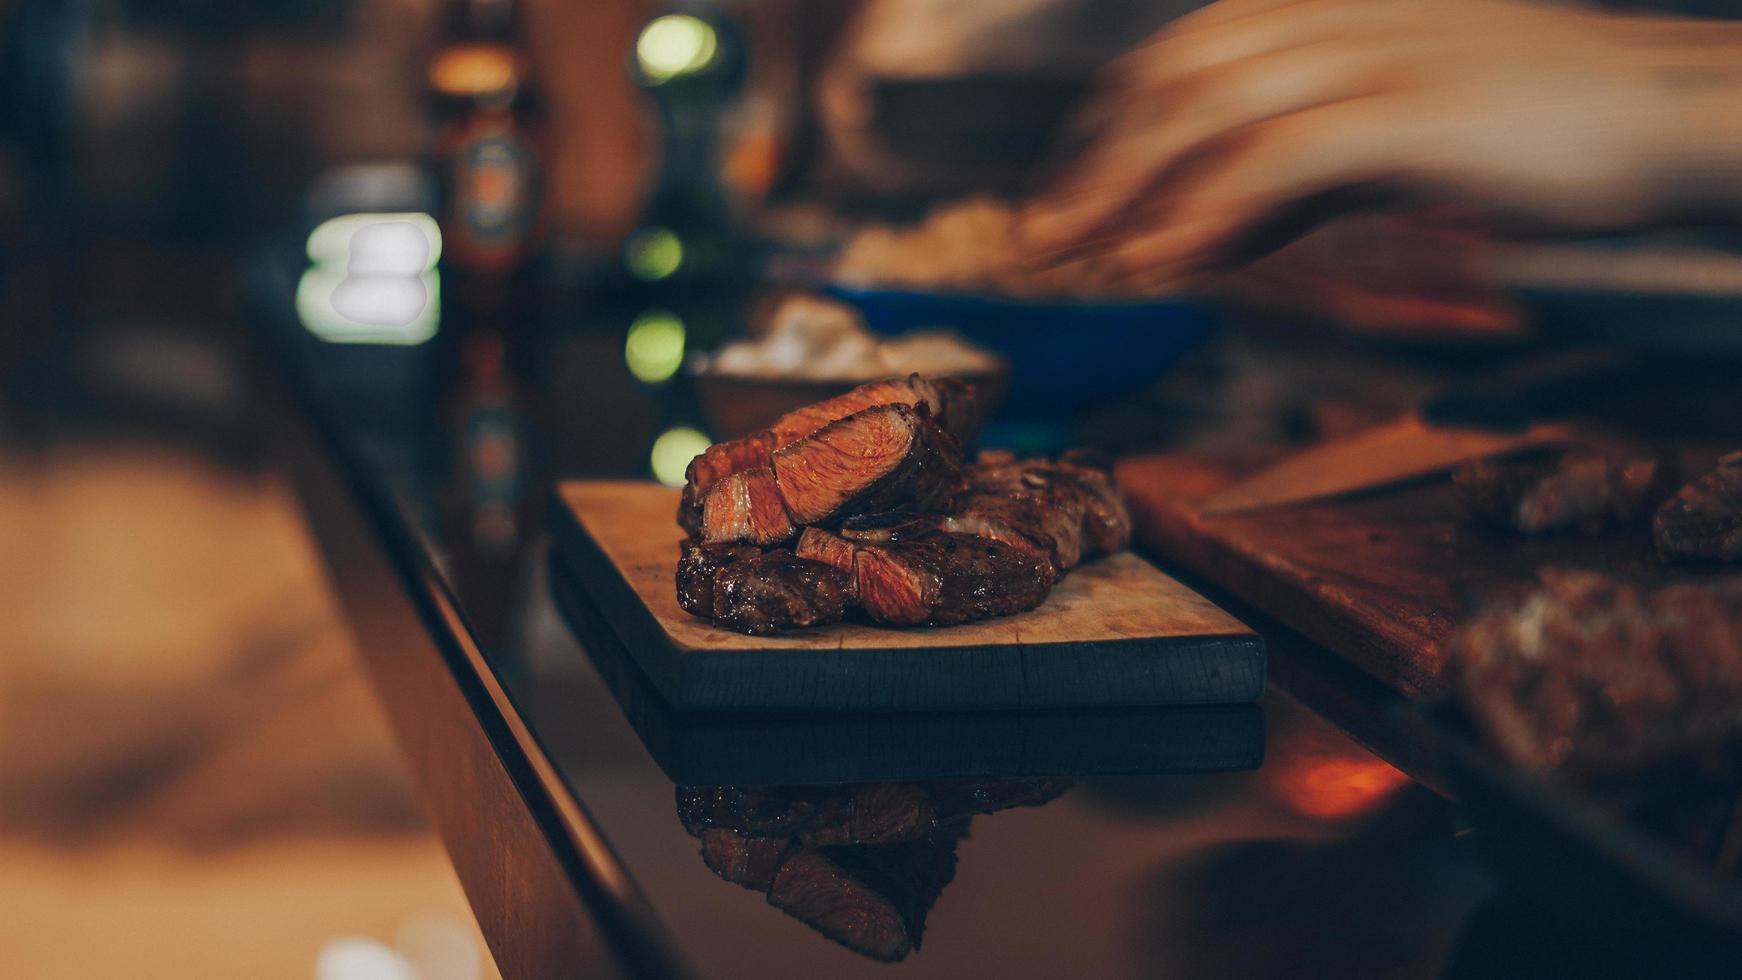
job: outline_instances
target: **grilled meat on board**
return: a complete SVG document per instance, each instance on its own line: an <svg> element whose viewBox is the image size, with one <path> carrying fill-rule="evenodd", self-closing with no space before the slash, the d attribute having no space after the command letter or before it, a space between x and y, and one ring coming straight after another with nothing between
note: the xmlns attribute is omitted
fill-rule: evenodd
<svg viewBox="0 0 1742 980"><path fill-rule="evenodd" d="M1659 554L1664 560L1734 561L1742 558L1742 451L1723 456L1714 470L1684 487L1659 508L1653 519L1654 540Z"/></svg>
<svg viewBox="0 0 1742 980"><path fill-rule="evenodd" d="M852 600L852 576L826 563L800 558L787 548L767 551L748 546L710 545L686 542L680 546L677 580L678 601L686 611L730 628L752 634L764 634L786 629L823 625L840 621Z"/></svg>
<svg viewBox="0 0 1742 980"><path fill-rule="evenodd" d="M969 490L943 529L976 534L1011 543L1026 544L1045 552L1060 574L1076 565L1088 554L1119 551L1129 544L1132 523L1105 467L1088 464L1081 453L1068 453L1058 461L1019 460L1008 452L984 452L969 473Z"/></svg>
<svg viewBox="0 0 1742 980"><path fill-rule="evenodd" d="M955 624L1032 609L1045 600L1057 574L1043 556L983 537L926 528L877 545L846 541L815 527L805 529L795 551L800 557L826 562L852 576L856 603L874 621L888 625Z"/></svg>
<svg viewBox="0 0 1742 980"><path fill-rule="evenodd" d="M853 514L904 508L920 510L945 509L963 488L959 443L930 419L925 408L882 404L840 419L773 453L769 465L734 473L712 484L703 499L700 539L709 544L736 542L768 545L790 540L802 527L832 522Z"/></svg>
<svg viewBox="0 0 1742 980"><path fill-rule="evenodd" d="M1479 726L1506 755L1523 768L1589 775L1629 771L1742 735L1742 578L1642 588L1595 571L1543 570L1535 588L1493 601L1460 630L1448 649L1450 675Z"/></svg>
<svg viewBox="0 0 1742 980"><path fill-rule="evenodd" d="M694 537L702 533L703 504L708 490L717 482L732 474L771 465L775 452L840 419L879 405L900 404L917 410L923 407L940 426L963 444L972 440L980 425L980 410L972 388L957 378L929 379L916 375L867 383L839 396L787 413L762 432L712 446L690 462L679 510L679 524Z"/></svg>
<svg viewBox="0 0 1742 980"><path fill-rule="evenodd" d="M789 414L763 434L714 447L693 461L679 520L692 534L679 550L678 600L688 612L752 634L836 622L853 607L886 625L954 624L1031 609L1042 602L1059 576L1089 555L1126 547L1132 524L1105 465L1074 451L1055 461L1020 460L1010 453L983 453L975 466L962 467L960 443L933 418L933 404L942 405L959 430L973 406L956 383L914 377L862 386L845 396ZM863 407L866 401L898 397L905 400Z"/></svg>
<svg viewBox="0 0 1742 980"><path fill-rule="evenodd" d="M1672 467L1659 459L1648 457L1615 457L1585 453L1571 453L1544 459L1487 459L1470 462L1452 474L1472 517L1503 529L1529 535L1581 527L1595 529L1607 524L1643 520L1673 489Z"/></svg>

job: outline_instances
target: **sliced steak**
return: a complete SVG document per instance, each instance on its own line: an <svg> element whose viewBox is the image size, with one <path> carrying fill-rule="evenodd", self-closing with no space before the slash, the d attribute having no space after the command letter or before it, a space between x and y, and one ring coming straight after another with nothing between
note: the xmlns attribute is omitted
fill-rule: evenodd
<svg viewBox="0 0 1742 980"><path fill-rule="evenodd" d="M852 572L857 603L872 619L888 625L955 624L1032 609L1043 602L1057 576L1050 564L1034 553L974 535L929 530L879 544L852 542L812 527L800 538L798 553Z"/></svg>
<svg viewBox="0 0 1742 980"><path fill-rule="evenodd" d="M919 947L927 914L956 871L956 838L876 846L835 847L801 850L782 863L767 894L769 903L795 917L835 941L862 954L883 961L898 961Z"/></svg>
<svg viewBox="0 0 1742 980"><path fill-rule="evenodd" d="M969 469L969 491L940 527L946 530L977 535L1046 555L1059 573L1070 569L1090 554L1121 550L1129 544L1132 524L1124 505L1105 470L1075 462L1019 461L1009 453L983 453L978 464Z"/></svg>
<svg viewBox="0 0 1742 980"><path fill-rule="evenodd" d="M1473 519L1527 535L1579 527L1591 528L1643 519L1674 488L1671 467L1654 457L1621 458L1590 454L1565 454L1546 459L1505 460L1495 459L1476 460L1454 471L1453 478Z"/></svg>
<svg viewBox="0 0 1742 980"><path fill-rule="evenodd" d="M795 536L801 526L836 522L853 514L897 508L938 509L948 505L963 487L958 444L921 411L897 405L875 407L837 421L775 453L770 466L735 473L717 482L708 492L703 505L702 540L708 543L780 543Z"/></svg>
<svg viewBox="0 0 1742 980"><path fill-rule="evenodd" d="M771 425L769 430L779 445L784 446L807 436L830 423L872 407L897 404L916 409L924 408L942 427L961 442L968 442L976 435L980 423L979 408L971 386L955 378L931 379L915 374L907 377L882 380L862 385L844 394L790 412Z"/></svg>
<svg viewBox="0 0 1742 980"><path fill-rule="evenodd" d="M707 495L703 509L703 540L709 544L744 543L771 545L787 541L798 531L789 516L772 469L763 467L733 474L716 483Z"/></svg>
<svg viewBox="0 0 1742 980"><path fill-rule="evenodd" d="M755 635L838 622L843 617L852 588L852 577L830 564L799 557L788 551L782 550L727 564L715 574L712 616L716 624Z"/></svg>
<svg viewBox="0 0 1742 980"><path fill-rule="evenodd" d="M680 555L677 572L677 596L680 606L692 614L705 618L712 618L714 607L715 576L723 568L732 563L758 557L762 554L760 548L729 545L705 545L692 541L680 543Z"/></svg>
<svg viewBox="0 0 1742 980"><path fill-rule="evenodd" d="M1714 470L1682 488L1658 509L1653 520L1654 539L1659 555L1666 560L1732 561L1742 559L1742 451L1723 456Z"/></svg>
<svg viewBox="0 0 1742 980"><path fill-rule="evenodd" d="M703 525L703 505L708 491L715 483L732 474L770 465L775 452L842 418L879 405L898 404L924 410L960 443L971 441L980 425L980 410L971 386L957 379L927 379L918 374L861 385L844 394L788 413L763 431L736 440L715 444L690 462L678 514L679 524L692 536L700 536Z"/></svg>
<svg viewBox="0 0 1742 980"><path fill-rule="evenodd" d="M1481 728L1515 762L1528 769L1563 769L1580 775L1629 770L1742 735L1742 578L1645 588L1593 572L1550 569L1541 573L1536 588L1493 600L1453 637L1447 665L1454 684Z"/></svg>
<svg viewBox="0 0 1742 980"><path fill-rule="evenodd" d="M899 405L873 407L832 423L775 453L772 466L782 498L794 523L807 526L825 523L856 514L898 509L931 510L945 508L963 488L959 443L929 418L925 410Z"/></svg>

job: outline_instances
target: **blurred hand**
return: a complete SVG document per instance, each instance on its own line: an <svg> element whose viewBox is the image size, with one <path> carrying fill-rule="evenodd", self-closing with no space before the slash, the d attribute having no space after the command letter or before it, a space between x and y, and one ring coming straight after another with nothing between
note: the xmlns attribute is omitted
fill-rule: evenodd
<svg viewBox="0 0 1742 980"><path fill-rule="evenodd" d="M1459 342L1506 342L1528 336L1526 322L1518 306L1493 285L1488 267L1490 243L1475 234L1408 215L1353 215L1333 221L1234 272L1200 284L1230 304L1287 317L1290 321L1317 320L1344 332L1396 340Z"/></svg>
<svg viewBox="0 0 1742 980"><path fill-rule="evenodd" d="M1150 281L1231 264L1276 246L1335 213L1384 201L1438 202L1506 231L1615 229L1682 217L1699 209L1742 206L1742 27L1725 23L1623 16L1491 0L1223 0L1182 19L1112 67L1105 90L1084 115L1102 130L1070 174L1025 212L1025 245L1041 260L1096 255Z"/></svg>

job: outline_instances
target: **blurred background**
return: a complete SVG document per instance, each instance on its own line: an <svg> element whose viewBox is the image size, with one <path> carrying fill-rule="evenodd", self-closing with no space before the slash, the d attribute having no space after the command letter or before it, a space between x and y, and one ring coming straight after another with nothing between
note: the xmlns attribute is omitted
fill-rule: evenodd
<svg viewBox="0 0 1742 980"><path fill-rule="evenodd" d="M271 439L288 372L319 362L324 394L355 403L394 466L419 474L419 510L447 542L482 635L509 621L484 598L521 570L539 487L554 476L593 472L680 481L689 457L732 428L737 395L709 386L707 364L728 342L765 330L782 293L751 285L815 283L816 264L864 220L911 220L942 201L1032 189L1069 148L1068 113L1107 60L1197 4L1187 0L728 0L671 4L607 0L0 0L0 542L0 945L9 977L485 977L496 973L362 675ZM1262 349L1220 344L1160 384L1162 362L1187 352L1157 350L1120 398L1041 393L1015 350L997 351L1017 372L1001 439L1045 449L1070 436L1117 449L1170 439L1169 419L1205 422L1195 386L1239 366L1242 378L1204 437L1246 445L1350 428L1414 400L1408 369L1431 334L1431 358L1477 356L1525 330L1506 315L1467 331L1368 297L1311 289L1333 254L1340 269L1374 265L1354 242L1375 242L1399 294L1441 270L1442 241L1421 251L1332 228L1297 263L1254 277L1248 296L1319 316L1366 357L1377 335L1405 381L1387 388L1313 374L1314 391L1281 391L1266 381Z"/></svg>
<svg viewBox="0 0 1742 980"><path fill-rule="evenodd" d="M532 465L671 478L709 427L677 366L744 330L745 239L771 226L801 246L833 239L841 213L919 214L928 202L971 190L1021 187L1043 139L1097 63L1186 4L997 4L753 2L664 6L632 0L0 0L0 534L9 556L0 568L0 972L19 977L483 977L497 974L363 676L269 435L277 376L291 358L269 326L292 308L309 344L343 344L367 375L372 351L411 349L427 406L473 443L430 450L434 507L487 557L513 538ZM1012 89L1030 93L1049 115L963 133ZM573 419L536 451L518 442L518 414L536 409ZM401 383L356 389L358 399L404 400ZM939 116L927 82L961 79ZM910 30L916 15L952 30Z"/></svg>

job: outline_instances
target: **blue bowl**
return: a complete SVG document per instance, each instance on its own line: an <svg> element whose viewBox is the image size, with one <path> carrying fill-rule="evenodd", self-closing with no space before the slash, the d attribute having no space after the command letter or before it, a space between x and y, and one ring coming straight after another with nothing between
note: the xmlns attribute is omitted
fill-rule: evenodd
<svg viewBox="0 0 1742 980"><path fill-rule="evenodd" d="M831 284L823 292L858 309L872 331L894 335L917 329L951 328L973 342L1004 356L1012 369L1005 414L1021 418L1056 418L1148 386L1202 340L1219 318L1212 306L1186 300L1104 301L1054 300L1035 301L956 294L856 288Z"/></svg>

